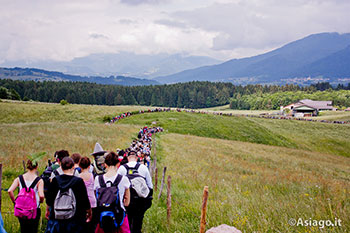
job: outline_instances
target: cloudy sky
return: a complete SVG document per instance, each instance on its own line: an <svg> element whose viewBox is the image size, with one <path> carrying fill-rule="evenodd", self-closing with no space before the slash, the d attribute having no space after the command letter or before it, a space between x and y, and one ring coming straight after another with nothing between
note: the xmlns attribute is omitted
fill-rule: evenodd
<svg viewBox="0 0 350 233"><path fill-rule="evenodd" d="M49 0L0 0L0 62L15 60L44 60L48 59L66 61L93 53L117 53L121 51L127 51L139 54L180 53L191 55L204 55L224 60L254 55L271 50L292 41L314 33L325 32L336 32L343 33L350 32L349 14L350 10L350 0L292 0L288 1L278 0Z"/></svg>

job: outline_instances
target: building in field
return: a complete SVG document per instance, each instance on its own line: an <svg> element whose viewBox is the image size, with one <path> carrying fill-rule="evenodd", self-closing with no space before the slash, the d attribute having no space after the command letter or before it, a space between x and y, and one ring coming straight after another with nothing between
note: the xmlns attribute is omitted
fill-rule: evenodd
<svg viewBox="0 0 350 233"><path fill-rule="evenodd" d="M286 115L297 117L304 117L317 116L320 111L332 111L336 110L332 105L332 101L314 101L309 99L305 99L299 101L295 103L290 104L286 106L281 106L281 112L282 112Z"/></svg>

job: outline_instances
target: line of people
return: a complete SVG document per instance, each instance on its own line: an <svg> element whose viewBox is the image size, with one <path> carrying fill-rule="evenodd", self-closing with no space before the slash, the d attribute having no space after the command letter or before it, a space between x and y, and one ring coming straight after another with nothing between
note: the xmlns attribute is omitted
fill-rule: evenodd
<svg viewBox="0 0 350 233"><path fill-rule="evenodd" d="M20 223L21 232L37 232L40 218L40 204L46 200L47 207L45 216L48 220L46 229L47 233L91 232L100 233L141 232L144 214L152 204L153 186L147 163L149 165L152 142L152 134L163 131L163 129L158 127L149 128L145 127L139 130L138 139L131 143L130 147L124 150L117 149L117 153L103 150L100 144L96 143L93 154L91 154L94 158L92 164L89 157L75 153L70 156L68 151L64 150L56 151L54 164L50 162L40 178L38 174L38 163L36 159L28 159L27 164L27 172L15 179L8 191L10 197L14 204L14 212ZM19 194L15 199L14 190L19 187Z"/></svg>
<svg viewBox="0 0 350 233"><path fill-rule="evenodd" d="M133 115L146 113L161 112L167 112L171 111L171 108L155 108L153 109L149 109L145 111L146 110L141 110L133 112L129 112L123 113L112 118L109 123L112 124L119 121L120 120L130 116Z"/></svg>
<svg viewBox="0 0 350 233"><path fill-rule="evenodd" d="M231 116L242 117L263 118L269 119L290 120L306 121L315 122L325 123L338 124L350 124L350 121L340 121L334 120L334 121L305 118L300 118L285 116L271 115L259 114L261 115L243 114L224 113L222 112L211 112L196 110L190 109L192 110L178 108L174 110L170 108L156 108L154 109L149 109L145 111L141 110L139 112L133 113L130 112L124 113L113 118L110 122L110 123L114 123L119 121L119 120L123 119L132 115L145 113L162 112L171 112L169 111L180 112L194 113L203 114L210 114L222 116Z"/></svg>

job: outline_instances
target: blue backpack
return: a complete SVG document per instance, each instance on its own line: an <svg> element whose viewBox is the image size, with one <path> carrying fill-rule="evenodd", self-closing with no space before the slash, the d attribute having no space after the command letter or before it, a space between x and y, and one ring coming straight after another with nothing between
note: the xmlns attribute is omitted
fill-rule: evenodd
<svg viewBox="0 0 350 233"><path fill-rule="evenodd" d="M109 180L106 185L102 174L98 178L100 186L96 193L97 201L97 205L99 213L99 223L101 228L106 232L111 232L117 230L123 224L125 216L125 212L121 206L120 202L118 185L122 179L122 175L118 175L113 183ZM111 184L108 187L107 184Z"/></svg>

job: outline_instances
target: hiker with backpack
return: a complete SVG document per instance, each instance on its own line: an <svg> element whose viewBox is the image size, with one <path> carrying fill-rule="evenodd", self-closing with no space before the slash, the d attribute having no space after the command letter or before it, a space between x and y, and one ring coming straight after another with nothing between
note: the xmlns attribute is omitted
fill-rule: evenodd
<svg viewBox="0 0 350 233"><path fill-rule="evenodd" d="M74 164L74 169L78 171L78 173L81 173L81 168L79 166L80 159L83 157L78 153L73 153L71 156L72 160L73 158Z"/></svg>
<svg viewBox="0 0 350 233"><path fill-rule="evenodd" d="M92 210L92 221L91 221L87 224L86 224L84 232L90 233L89 232L93 233L95 230L97 223L96 218L97 212L97 205L96 198L94 190L94 177L92 173L91 171L90 173L90 167L91 163L89 158L85 156L80 159L79 164L81 171L80 176L83 180L86 187L88 196Z"/></svg>
<svg viewBox="0 0 350 233"><path fill-rule="evenodd" d="M53 178L62 174L63 174L63 170L61 166L61 162L64 158L69 157L69 152L66 150L60 150L55 152L54 156L56 160L55 162L47 167L41 176L44 182L44 194L46 199L47 197L48 189L51 182ZM48 206L47 206L45 215L46 219L49 219L49 211ZM73 175L79 177L79 172L76 170L75 169Z"/></svg>
<svg viewBox="0 0 350 233"><path fill-rule="evenodd" d="M131 233L140 233L142 229L142 225L144 214L148 208L150 208L152 204L153 186L150 174L148 168L144 165L137 162L138 158L135 151L130 151L128 154L128 163L120 166L118 170L118 174L122 175L127 176L130 181L131 185L130 192L130 204L127 208L127 212Z"/></svg>
<svg viewBox="0 0 350 233"><path fill-rule="evenodd" d="M40 207L40 203L44 202L43 181L37 175L38 164L36 161L28 160L26 164L27 172L21 175L14 180L11 186L8 190L10 198L14 204L15 208L14 213L18 219L20 223L21 233L34 233L38 232L38 226L41 214ZM20 190L16 200L13 192L18 186Z"/></svg>
<svg viewBox="0 0 350 233"><path fill-rule="evenodd" d="M59 167L58 168L53 170L51 174L50 179L51 180L56 176L60 175L64 173L62 168L61 163L62 162L64 158L69 157L69 152L66 150L59 150L61 151L56 151L55 154L56 162ZM75 169L73 175L79 177L79 172L76 170Z"/></svg>
<svg viewBox="0 0 350 233"><path fill-rule="evenodd" d="M102 147L98 142L95 144L94 151L91 155L94 157L93 164L93 172L94 176L100 175L105 173L106 172L104 160L105 160L105 156L104 155L108 152L104 150L103 149Z"/></svg>
<svg viewBox="0 0 350 233"><path fill-rule="evenodd" d="M130 201L130 190L129 192L130 183L127 177L117 174L117 168L120 164L117 154L113 152L109 152L105 158L106 173L98 176L95 179L94 189L96 190L97 204L99 220L95 233L117 233L130 233L128 218L125 211L125 206L128 206Z"/></svg>
<svg viewBox="0 0 350 233"><path fill-rule="evenodd" d="M91 221L92 213L86 188L83 179L74 175L74 161L69 157L64 157L61 162L62 174L54 177L50 183L46 199L46 203L50 211L46 213L49 215L49 219L46 230L46 233L83 233L85 223Z"/></svg>
<svg viewBox="0 0 350 233"><path fill-rule="evenodd" d="M55 152L55 159L56 159L55 163L50 166L47 167L43 173L41 177L44 179L45 185L47 188L51 180L56 176L64 174L61 166L61 163L64 158L69 157L69 152L66 150L60 150ZM74 170L74 176L75 176L79 177L79 173L78 170ZM50 178L46 180L50 181L48 182L47 183L45 178L47 175L48 174ZM46 195L45 196L46 198Z"/></svg>

